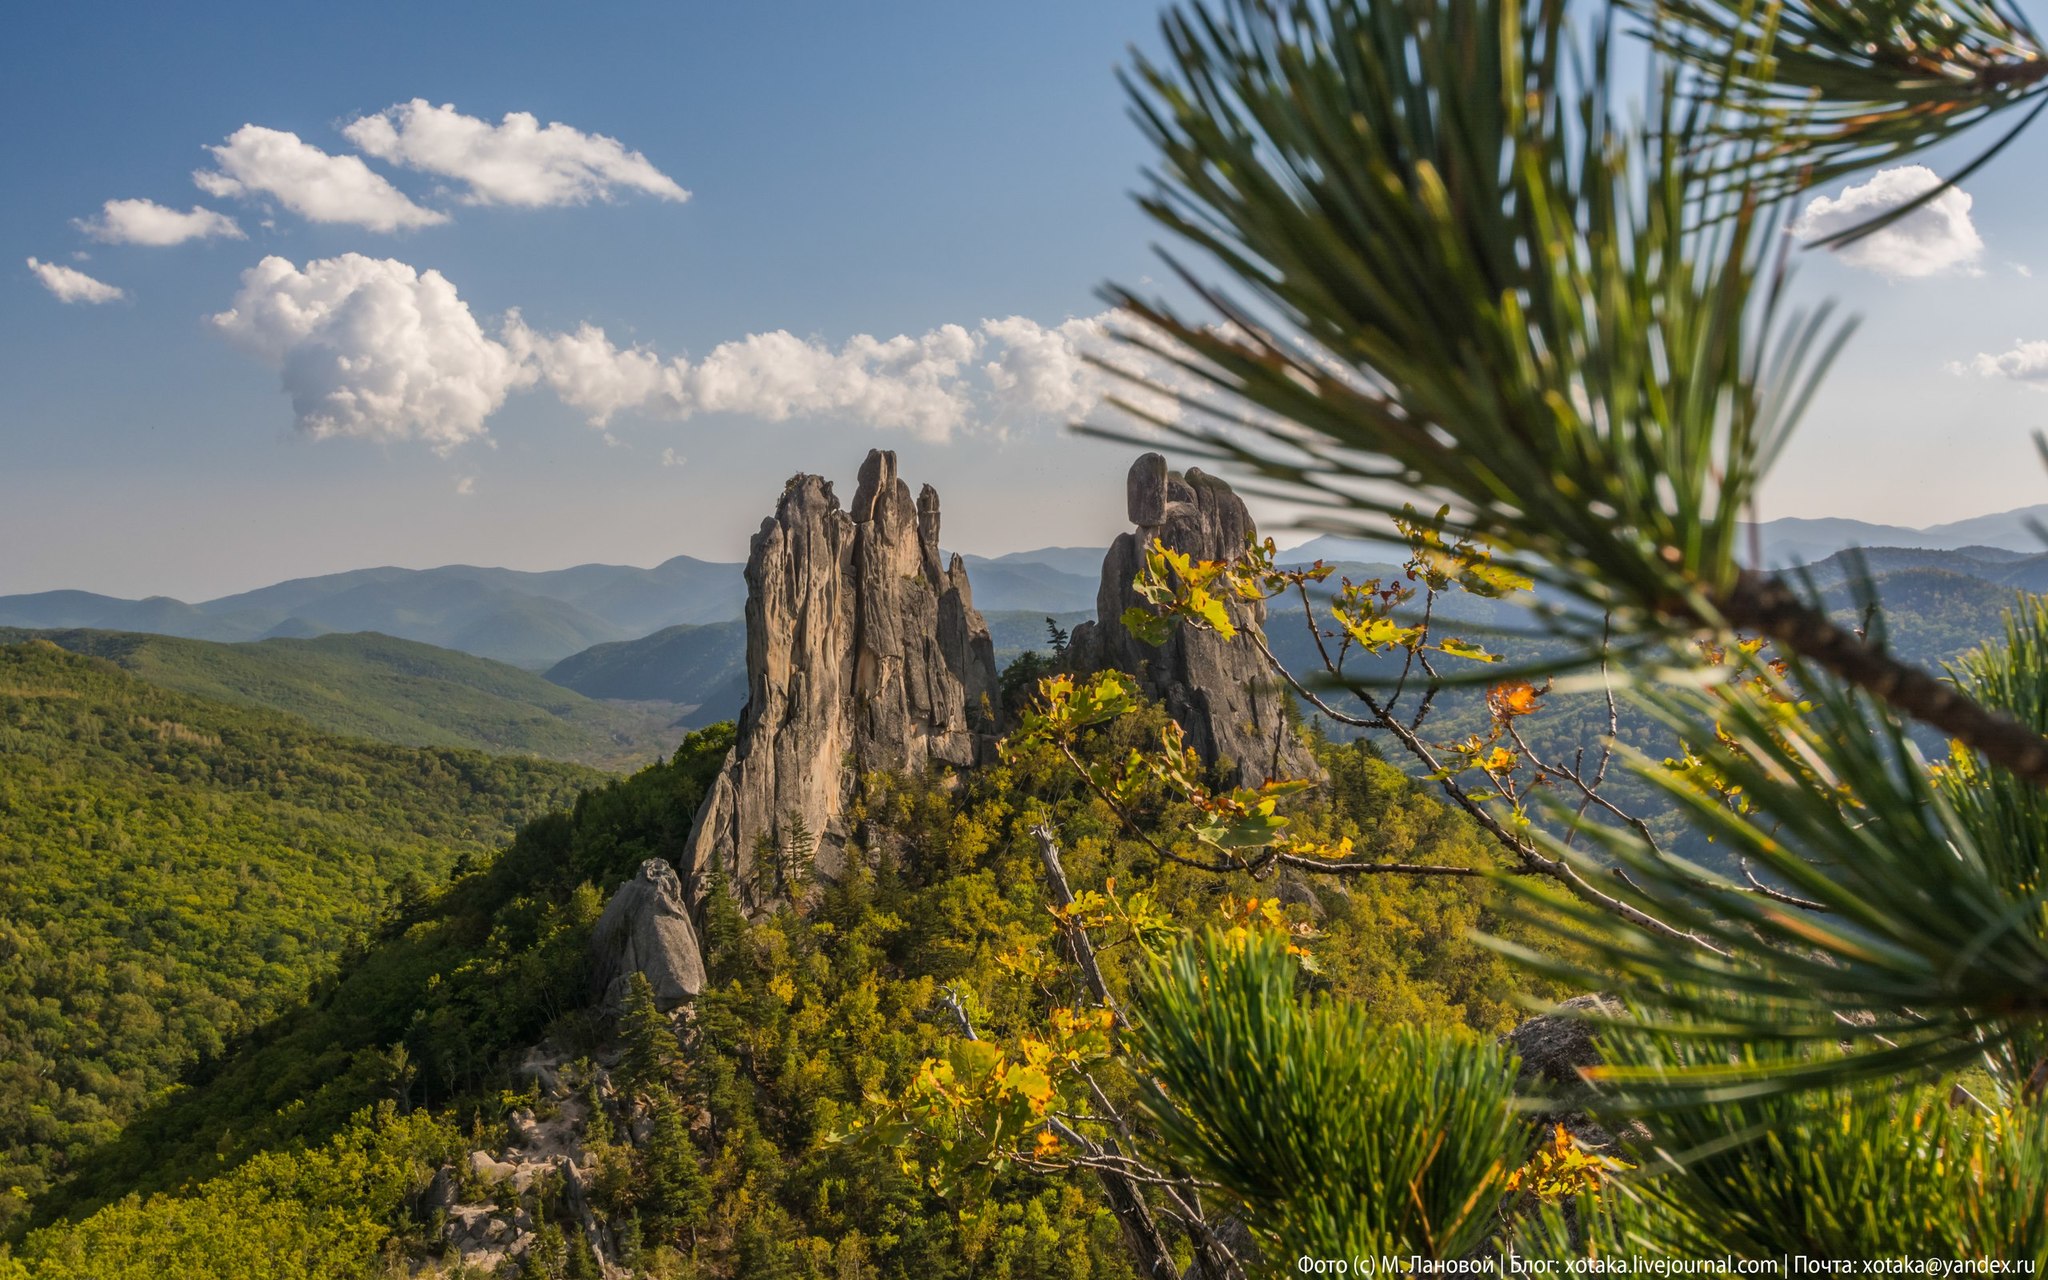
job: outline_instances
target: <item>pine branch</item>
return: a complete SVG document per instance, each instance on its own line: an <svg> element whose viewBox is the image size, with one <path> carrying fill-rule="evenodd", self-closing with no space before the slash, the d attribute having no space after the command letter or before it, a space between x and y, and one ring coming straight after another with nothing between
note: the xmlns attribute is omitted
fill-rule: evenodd
<svg viewBox="0 0 2048 1280"><path fill-rule="evenodd" d="M2012 716L1986 708L1963 695L1955 686L1893 657L1832 622L1776 577L1745 569L1732 588L1715 596L1713 602L1728 626L1769 636L1775 643L1873 695L1906 716L1938 730L2036 786L2048 788L2048 739Z"/></svg>

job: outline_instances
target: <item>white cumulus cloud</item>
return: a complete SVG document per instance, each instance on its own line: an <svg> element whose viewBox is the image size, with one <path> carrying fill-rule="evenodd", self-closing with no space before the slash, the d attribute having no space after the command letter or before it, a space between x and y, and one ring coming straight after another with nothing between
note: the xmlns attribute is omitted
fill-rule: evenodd
<svg viewBox="0 0 2048 1280"><path fill-rule="evenodd" d="M573 332L549 334L530 329L516 309L507 316L504 331L506 345L522 363L533 367L562 402L587 416L592 426L602 426L622 411L640 411L668 417L687 417L690 412L678 367L641 348L617 348L601 328L585 323Z"/></svg>
<svg viewBox="0 0 2048 1280"><path fill-rule="evenodd" d="M532 366L559 398L598 425L627 409L683 420L700 413L728 413L773 421L837 414L881 428L906 430L928 439L943 439L967 422L973 403L961 374L978 347L978 339L960 324L945 325L919 336L900 335L885 339L858 334L839 346L777 330L722 343L695 362L682 357L664 359L642 348L617 348L602 329L586 324L570 334L544 334L531 330L515 312L506 324L506 345Z"/></svg>
<svg viewBox="0 0 2048 1280"><path fill-rule="evenodd" d="M531 381L531 375L504 345L486 335L452 283L435 270L421 272L402 262L351 253L298 266L273 255L246 271L232 308L211 318L217 329L279 370L301 430L314 438L347 437L389 441L419 440L443 453L486 434L486 421L514 389Z"/></svg>
<svg viewBox="0 0 2048 1280"><path fill-rule="evenodd" d="M1084 413L1101 399L1109 375L1087 362L1088 353L1106 350L1109 340L1104 317L1073 318L1049 327L1021 316L982 321L981 332L994 341L996 350L982 368L999 397L1013 405L1050 415L1070 417Z"/></svg>
<svg viewBox="0 0 2048 1280"><path fill-rule="evenodd" d="M840 413L880 427L908 430L927 439L943 439L965 423L971 405L958 379L963 365L975 352L976 340L961 325L948 324L917 337L899 335L885 340L858 334L837 349L778 330L718 345L688 373L687 384L692 403L702 411L735 413L779 422L790 417Z"/></svg>
<svg viewBox="0 0 2048 1280"><path fill-rule="evenodd" d="M393 260L350 254L298 265L273 255L246 272L232 308L211 318L220 332L279 370L301 429L310 436L422 442L443 453L488 435L488 420L514 391L541 385L600 430L622 413L681 421L714 414L764 421L834 420L941 441L963 431L993 431L1102 415L1111 396L1124 397L1165 421L1181 415L1172 395L1130 384L1095 361L1142 372L1165 387L1192 387L1189 375L1116 343L1109 314L1045 325L1017 316L887 337L859 334L837 343L775 329L723 342L696 359L617 344L595 324L560 332L541 331L512 309L494 333L486 329L444 276ZM659 457L663 466L684 466L683 456L669 448Z"/></svg>
<svg viewBox="0 0 2048 1280"><path fill-rule="evenodd" d="M1887 226L1836 250L1843 262L1893 278L1919 278L1972 267L1984 248L1970 214L1973 199L1959 188L1950 188ZM1907 165L1879 170L1866 182L1844 188L1837 196L1819 196L1809 203L1790 228L1795 237L1808 242L1857 226L1940 185L1940 177L1922 165Z"/></svg>
<svg viewBox="0 0 2048 1280"><path fill-rule="evenodd" d="M1955 374L2006 378L2035 385L2036 389L2048 390L2048 340L2017 340L2012 348L2002 353L1980 353L1968 361L1951 362L1947 367L1948 372Z"/></svg>
<svg viewBox="0 0 2048 1280"><path fill-rule="evenodd" d="M272 196L287 208L311 221L350 224L382 232L446 223L448 215L416 204L357 156L332 155L290 133L249 124L235 131L223 144L209 147L218 168L194 172L194 181L202 190L216 197Z"/></svg>
<svg viewBox="0 0 2048 1280"><path fill-rule="evenodd" d="M469 203L532 206L566 205L611 198L615 189L637 190L670 201L685 201L690 194L640 153L607 136L587 133L554 121L544 126L529 112L508 112L498 124L460 113L451 103L437 106L417 98L352 122L342 132L366 154L388 162L458 180L470 188L464 197Z"/></svg>
<svg viewBox="0 0 2048 1280"><path fill-rule="evenodd" d="M92 238L105 243L168 246L209 238L244 239L244 233L233 219L216 211L197 206L183 212L146 199L118 199L105 201L97 218L73 219L73 225Z"/></svg>
<svg viewBox="0 0 2048 1280"><path fill-rule="evenodd" d="M1066 421L1099 413L1113 396L1169 421L1180 415L1173 397L1119 376L1116 370L1141 374L1162 387L1193 389L1193 378L1116 340L1109 314L1072 319L1050 326L1019 316L983 321L973 328L948 323L921 335L855 336L838 346L778 330L721 343L697 361L614 344L602 328L587 324L566 333L536 332L515 312L506 319L505 345L567 404L601 427L622 411L683 420L701 413L725 413L771 421L838 416L939 441L966 427L1003 427L1016 421Z"/></svg>
<svg viewBox="0 0 2048 1280"><path fill-rule="evenodd" d="M61 302L97 304L117 300L126 297L125 290L96 279L77 269L57 264L44 262L32 256L26 259L27 265L46 289Z"/></svg>

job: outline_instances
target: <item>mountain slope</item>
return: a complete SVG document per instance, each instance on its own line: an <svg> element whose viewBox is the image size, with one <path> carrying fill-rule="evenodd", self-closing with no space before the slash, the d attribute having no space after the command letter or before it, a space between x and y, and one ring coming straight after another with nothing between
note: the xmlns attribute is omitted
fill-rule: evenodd
<svg viewBox="0 0 2048 1280"><path fill-rule="evenodd" d="M195 1064L221 1054L235 1037L292 1002L331 964L351 933L373 923L397 884L427 884L464 856L483 857L520 822L558 805L601 776L573 766L331 738L290 717L194 699L47 643L0 646L0 1095L0 1229L42 1186L117 1134L124 1121Z"/></svg>
<svg viewBox="0 0 2048 1280"><path fill-rule="evenodd" d="M547 670L544 678L591 698L663 701L687 707L675 722L683 728L696 728L737 717L747 698L744 622L735 621L698 626L676 626L635 640L597 645L564 659ZM985 611L999 667L1028 650L1044 651L1050 647L1046 627L1049 618L1066 630L1093 615L1093 608L1082 611Z"/></svg>
<svg viewBox="0 0 2048 1280"><path fill-rule="evenodd" d="M643 763L671 750L683 731L672 726L681 708L658 705L631 707L597 702L519 668L451 650L370 632L231 644L157 635L89 630L29 632L0 629L0 643L42 638L73 652L104 658L155 685L199 697L287 712L327 732L399 744L526 754L617 769Z"/></svg>
<svg viewBox="0 0 2048 1280"><path fill-rule="evenodd" d="M671 626L639 639L598 645L568 657L546 670L545 679L591 698L656 699L685 706L678 722L690 728L736 717L746 698L744 622L734 621L695 626Z"/></svg>
<svg viewBox="0 0 2048 1280"><path fill-rule="evenodd" d="M1056 946L1033 825L1078 832L1067 866L1076 884L1148 883L1168 918L1193 925L1215 918L1218 893L1269 894L1274 884L1159 866L1148 842L1168 837L1172 819L1147 817L1140 837L1103 826L1093 798L1054 751L1028 748L999 770L868 780L877 857L818 887L809 906L746 922L714 882L700 933L708 983L694 1010L682 1078L633 1086L627 1056L606 1049L616 1021L592 1006L587 944L607 890L649 857L682 858L693 811L734 739L725 728L690 738L671 761L584 795L573 812L531 824L500 859L396 917L334 981L137 1122L44 1208L20 1255L48 1280L210 1280L253 1252L281 1274L352 1280L376 1274L473 1275L457 1248L452 1194L507 1223L498 1239L596 1207L640 1276L916 1276L926 1280L1130 1280L1133 1274L1113 1217L1085 1171L1005 1174L977 1193L971 1216L906 1169L888 1144L831 1140L958 1043L934 992L963 991L993 1026L1043 1017L1040 993L1006 961ZM1498 914L1495 887L1433 879L1289 888L1318 918L1319 979L1339 999L1367 1002L1387 1016L1497 1032L1514 1019L1518 995L1545 995L1471 940L1476 930L1529 932ZM1473 825L1363 749L1327 752L1332 785L1315 797L1317 830L1355 840L1364 857L1468 863L1486 856ZM677 1100L691 1119L674 1148L698 1179L637 1179L659 1131L626 1093ZM587 1154L573 1200L559 1182L487 1183L513 1145L542 1159ZM1147 708L1118 735L1081 744L1091 766L1158 736L1164 717ZM291 1227L336 1218L354 1233L319 1250ZM388 1169L370 1188L335 1174L344 1157ZM1104 961L1116 983L1138 959L1112 949ZM525 1274L597 1275L589 1261ZM93 1270L95 1250L126 1265Z"/></svg>
<svg viewBox="0 0 2048 1280"><path fill-rule="evenodd" d="M1030 561L970 560L966 561L976 607L984 613L1016 611L1061 613L1094 608L1099 583L1097 576L1077 574L1042 563Z"/></svg>

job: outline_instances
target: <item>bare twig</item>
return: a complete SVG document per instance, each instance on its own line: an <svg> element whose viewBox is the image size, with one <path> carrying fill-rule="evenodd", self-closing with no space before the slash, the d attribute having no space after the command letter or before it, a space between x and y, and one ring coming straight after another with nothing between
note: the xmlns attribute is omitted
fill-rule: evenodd
<svg viewBox="0 0 2048 1280"><path fill-rule="evenodd" d="M1163 1184L1166 1196L1175 1206L1207 1280L1244 1280L1242 1267L1208 1224L1193 1190L1169 1181ZM1124 1014L1111 997L1086 929L1063 915L1061 923L1069 948L1092 996L1121 1029L1129 1026ZM1056 836L1050 826L1042 823L1032 828L1055 907L1071 907L1074 897L1065 872ZM1135 1145L1129 1125L1091 1073L1085 1074L1094 1104L1103 1118L1113 1125L1125 1143ZM1159 1233L1131 1175L1099 1166L1095 1171L1116 1203L1120 1189L1110 1184L1119 1177L1128 1181L1122 1189L1135 1198L1154 1237ZM1121 1155L1113 1145L1097 1148L1096 1154ZM1127 1237L1136 1226L1127 1224Z"/></svg>
<svg viewBox="0 0 2048 1280"><path fill-rule="evenodd" d="M1219 874L1248 869L1248 864L1241 861L1208 861L1192 858L1161 845L1127 810L1109 791L1099 785L1068 743L1057 741L1056 745L1070 766L1100 800L1111 809L1123 826L1137 837L1159 858L1200 870Z"/></svg>
<svg viewBox="0 0 2048 1280"><path fill-rule="evenodd" d="M940 990L939 1000L950 1009L960 1024L964 1038L970 1041L978 1041L978 1036L971 1020L956 990L951 985Z"/></svg>
<svg viewBox="0 0 2048 1280"><path fill-rule="evenodd" d="M1493 873L1489 869L1450 865L1332 860L1282 853L1274 859L1279 865L1298 868L1318 874L1338 876L1386 874L1407 876L1486 877Z"/></svg>
<svg viewBox="0 0 2048 1280"><path fill-rule="evenodd" d="M1583 899L1612 912L1640 928L1676 940L1683 941L1725 959L1729 953L1693 932L1679 929L1594 886L1574 865L1562 858L1545 857L1531 842L1509 831L1501 821L1446 775L1434 752L1412 729L1386 714L1367 691L1355 688L1351 690L1376 718L1369 721L1339 713L1292 674L1273 654L1262 634L1247 631L1271 668L1312 704L1342 723L1382 728L1392 734L1438 781L1444 793L1521 862L1525 870L1550 875L1563 883Z"/></svg>

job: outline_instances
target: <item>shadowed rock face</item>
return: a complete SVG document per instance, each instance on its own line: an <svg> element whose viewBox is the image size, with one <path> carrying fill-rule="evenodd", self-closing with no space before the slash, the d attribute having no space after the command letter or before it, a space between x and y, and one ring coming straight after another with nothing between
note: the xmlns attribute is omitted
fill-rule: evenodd
<svg viewBox="0 0 2048 1280"><path fill-rule="evenodd" d="M1619 1018L1624 1008L1609 997L1598 993L1573 997L1558 1004L1555 1011L1526 1019L1500 1039L1520 1060L1517 1088L1526 1098L1542 1098L1547 1106L1532 1119L1540 1130L1561 1123L1579 1139L1596 1148L1612 1147L1617 1137L1592 1120L1585 1111L1595 1098L1593 1089L1581 1072L1602 1062L1594 1026L1586 1018ZM1647 1136L1639 1124L1626 1131L1631 1138Z"/></svg>
<svg viewBox="0 0 2048 1280"><path fill-rule="evenodd" d="M1137 676L1145 693L1161 702L1206 761L1231 761L1237 781L1253 785L1269 777L1317 777L1320 773L1308 750L1286 720L1286 696L1255 647L1246 640L1225 641L1213 632L1181 626L1165 644L1153 648L1130 634L1120 621L1126 610L1142 603L1131 585L1154 538L1197 559L1222 560L1237 555L1257 532L1245 506L1225 482L1193 468L1183 473L1169 472L1164 456L1148 452L1134 463L1127 477L1127 510L1136 530L1117 537L1105 557L1097 603L1097 621L1075 627L1070 642L1069 657L1079 671L1119 669ZM1265 610L1258 602L1229 601L1234 623L1241 629L1261 629Z"/></svg>
<svg viewBox="0 0 2048 1280"><path fill-rule="evenodd" d="M850 508L842 509L830 483L815 475L797 475L753 540L746 569L748 698L734 748L700 811L690 839L690 889L699 902L714 868L723 868L745 908L758 909L786 893L762 856L803 861L828 878L842 870L847 833L841 816L860 775L875 770L917 770L934 761L969 767L989 754L997 686L992 644L959 557L939 563L939 497L928 485L916 499L898 475L894 452L869 452Z"/></svg>
<svg viewBox="0 0 2048 1280"><path fill-rule="evenodd" d="M592 934L593 993L615 1010L623 1007L625 993L634 972L646 974L659 1009L671 1010L694 999L701 992L705 978L698 941L685 898L681 878L666 860L646 859L635 878L622 884L607 904Z"/></svg>

